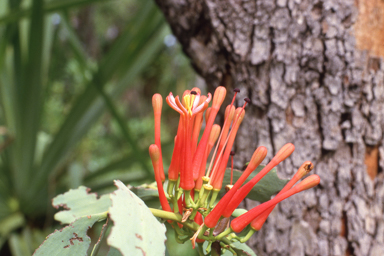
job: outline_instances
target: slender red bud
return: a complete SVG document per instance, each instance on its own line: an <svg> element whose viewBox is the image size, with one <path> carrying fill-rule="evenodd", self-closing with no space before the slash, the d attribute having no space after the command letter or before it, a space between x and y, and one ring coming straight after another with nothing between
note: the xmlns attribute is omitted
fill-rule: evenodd
<svg viewBox="0 0 384 256"><path fill-rule="evenodd" d="M313 169L313 164L309 161L305 161L302 165L298 170L294 176L292 178L277 195L279 195L287 191L292 188L295 183L307 174ZM251 222L251 227L257 231L260 230L268 217L270 213L271 213L275 206L273 206L268 209L257 217Z"/></svg>
<svg viewBox="0 0 384 256"><path fill-rule="evenodd" d="M230 152L231 160L231 172L230 181L230 185L233 185L233 168L234 162L233 160L235 153L236 152L232 151Z"/></svg>
<svg viewBox="0 0 384 256"><path fill-rule="evenodd" d="M215 91L212 102L212 109L207 123L203 134L195 153L193 157L192 167L193 173L195 172L199 172L206 148L208 141L209 135L211 131L214 122L217 114L221 105L223 102L226 94L226 90L223 86L219 86Z"/></svg>
<svg viewBox="0 0 384 256"><path fill-rule="evenodd" d="M207 227L212 228L216 225L223 212L234 195L248 177L259 165L263 161L267 154L267 149L262 146L256 149L246 169L235 183L231 190L229 190L213 209L208 215L205 219L204 222Z"/></svg>
<svg viewBox="0 0 384 256"><path fill-rule="evenodd" d="M155 130L155 144L158 146L160 154L160 176L163 183L165 181L165 179L162 156L161 143L161 114L163 102L162 96L157 93L153 95L152 99L152 103L154 112Z"/></svg>
<svg viewBox="0 0 384 256"><path fill-rule="evenodd" d="M201 112L197 114L194 119L192 138L192 156L195 152L197 147L197 143L199 135L201 130L203 118L203 112ZM206 96L201 96L200 98L199 105L203 103L207 98Z"/></svg>
<svg viewBox="0 0 384 256"><path fill-rule="evenodd" d="M171 163L169 167L168 174L168 179L173 181L177 181L179 176L180 168L180 163L182 147L183 139L182 141L183 133L183 119L181 115L180 117L179 124L178 128L177 135L175 138L175 144L172 156Z"/></svg>
<svg viewBox="0 0 384 256"><path fill-rule="evenodd" d="M184 118L185 123L184 132L183 154L182 160L183 158L184 162L183 163L184 165L180 173L180 187L184 190L191 190L194 188L195 184L193 177L192 164L191 143L191 134L192 130L191 121L191 117L187 115Z"/></svg>
<svg viewBox="0 0 384 256"><path fill-rule="evenodd" d="M238 131L240 125L244 118L245 114L245 112L243 108L238 108L235 113L236 119L231 130L225 150L225 151L222 156L222 160L218 162L218 164L213 168L211 179L213 179L212 185L215 190L220 190L222 186L222 183L229 157L234 141ZM219 154L218 157L220 156Z"/></svg>
<svg viewBox="0 0 384 256"><path fill-rule="evenodd" d="M320 182L320 177L315 174L308 177L302 181L297 185L291 189L262 204L254 208L248 212L234 219L231 223L231 227L234 232L240 232L254 219L269 208L280 202L285 199L297 193L308 189L318 185Z"/></svg>
<svg viewBox="0 0 384 256"><path fill-rule="evenodd" d="M295 147L292 143L287 143L289 144L284 145L267 165L254 177L251 180L238 190L229 203L223 214L224 217L229 217L241 202L248 194L251 190L268 172L282 161L286 159L293 152Z"/></svg>
<svg viewBox="0 0 384 256"><path fill-rule="evenodd" d="M221 134L219 138L220 138L219 144L214 154L217 152L221 153L225 145L229 130L232 122L235 115L235 111L236 111L235 107L232 105L228 105L225 112L225 120ZM219 158L219 157L216 157L215 162L215 166Z"/></svg>
<svg viewBox="0 0 384 256"><path fill-rule="evenodd" d="M160 151L157 145L156 144L152 144L149 148L149 152L153 167L154 168L155 178L157 185L159 195L159 199L163 210L167 211L172 212L171 208L165 195L161 179L160 172Z"/></svg>
<svg viewBox="0 0 384 256"><path fill-rule="evenodd" d="M201 166L196 182L195 186L195 190L200 190L203 183L202 177L204 176L206 168L206 164L209 154L211 151L220 133L220 131L221 129L219 125L215 124L214 124L212 128L210 136L208 142L206 151Z"/></svg>

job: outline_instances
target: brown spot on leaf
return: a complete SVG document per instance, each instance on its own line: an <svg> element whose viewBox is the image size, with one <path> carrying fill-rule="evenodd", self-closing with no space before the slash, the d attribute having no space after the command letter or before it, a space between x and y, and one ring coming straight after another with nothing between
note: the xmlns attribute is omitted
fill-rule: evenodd
<svg viewBox="0 0 384 256"><path fill-rule="evenodd" d="M65 247L64 245L64 248L68 248L69 246L70 245L66 245Z"/></svg>
<svg viewBox="0 0 384 256"><path fill-rule="evenodd" d="M141 250L143 256L146 256L146 252L140 247L136 246L134 247L136 248L140 250Z"/></svg>
<svg viewBox="0 0 384 256"><path fill-rule="evenodd" d="M90 219L91 219L91 215L87 215L87 218Z"/></svg>
<svg viewBox="0 0 384 256"><path fill-rule="evenodd" d="M142 236L136 233L135 234L135 235L138 239L143 240Z"/></svg>
<svg viewBox="0 0 384 256"><path fill-rule="evenodd" d="M356 45L358 49L364 50L368 50L371 56L384 56L384 1L380 0L361 0L356 2L357 7L359 13L357 21L354 26L356 41Z"/></svg>
<svg viewBox="0 0 384 256"><path fill-rule="evenodd" d="M379 157L379 153L378 146L370 147L371 146L366 146L365 160L365 164L367 169L367 172L371 179L372 180L375 178L378 172Z"/></svg>
<svg viewBox="0 0 384 256"><path fill-rule="evenodd" d="M73 233L74 237L72 237L69 241L71 245L74 245L73 241L76 240L80 241L78 242L83 242L83 238L78 236L78 234L77 233Z"/></svg>

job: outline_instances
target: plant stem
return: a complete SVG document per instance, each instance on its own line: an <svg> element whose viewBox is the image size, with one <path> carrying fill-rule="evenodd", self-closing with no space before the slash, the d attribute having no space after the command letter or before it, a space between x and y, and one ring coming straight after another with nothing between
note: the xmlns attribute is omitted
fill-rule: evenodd
<svg viewBox="0 0 384 256"><path fill-rule="evenodd" d="M197 223L188 221L182 223L182 217L180 214L166 211L161 210L152 208L149 208L152 213L155 217L157 217L168 220L172 220L178 222L192 230L197 231L199 227L199 226Z"/></svg>

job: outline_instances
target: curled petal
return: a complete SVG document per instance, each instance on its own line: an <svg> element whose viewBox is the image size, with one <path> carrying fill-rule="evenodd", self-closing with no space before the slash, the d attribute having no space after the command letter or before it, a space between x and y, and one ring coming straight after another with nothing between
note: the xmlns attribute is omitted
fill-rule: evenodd
<svg viewBox="0 0 384 256"><path fill-rule="evenodd" d="M201 104L197 107L193 109L193 114L196 114L200 112L205 110L208 106L209 102L210 102L212 97L210 93L208 93L208 98Z"/></svg>
<svg viewBox="0 0 384 256"><path fill-rule="evenodd" d="M178 106L175 101L175 99L172 93L170 91L170 94L166 97L166 101L168 105L176 111L180 113L181 114L183 114L183 112Z"/></svg>
<svg viewBox="0 0 384 256"><path fill-rule="evenodd" d="M188 112L185 108L180 101L178 96L176 96L175 101L179 109L185 114L189 113Z"/></svg>
<svg viewBox="0 0 384 256"><path fill-rule="evenodd" d="M191 108L195 109L199 104L200 98L200 94L196 94L193 105L193 107Z"/></svg>

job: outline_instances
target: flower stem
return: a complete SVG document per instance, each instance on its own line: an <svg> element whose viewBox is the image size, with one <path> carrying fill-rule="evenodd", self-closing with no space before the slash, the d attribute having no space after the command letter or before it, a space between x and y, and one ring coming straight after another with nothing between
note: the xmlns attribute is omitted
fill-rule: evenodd
<svg viewBox="0 0 384 256"><path fill-rule="evenodd" d="M192 230L197 231L199 227L199 226L197 223L188 221L182 223L182 217L181 215L177 213L169 212L157 209L151 208L149 208L152 213L155 217L157 217L168 220L172 220L180 223Z"/></svg>

